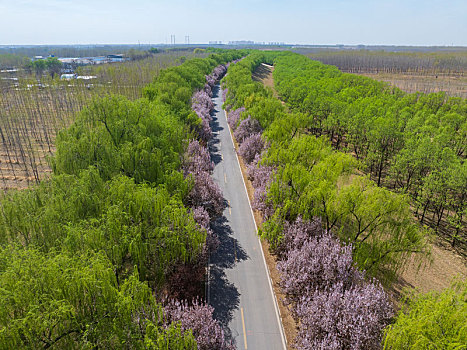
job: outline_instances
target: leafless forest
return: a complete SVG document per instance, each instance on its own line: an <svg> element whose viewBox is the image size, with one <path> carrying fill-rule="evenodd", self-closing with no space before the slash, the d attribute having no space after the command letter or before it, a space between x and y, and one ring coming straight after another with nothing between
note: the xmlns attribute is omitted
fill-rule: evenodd
<svg viewBox="0 0 467 350"><path fill-rule="evenodd" d="M51 171L47 159L54 151L54 141L58 132L72 122L75 116L92 98L109 94L120 94L132 99L140 98L144 86L151 82L161 69L182 63L186 58L195 56L192 52L180 51L156 54L143 59L117 63L79 67L77 72L81 75L96 76L94 80L59 80L58 76L53 79L45 75L37 77L22 71L10 73L4 72L0 81L0 154L0 185L3 190L14 188L24 188L48 175ZM202 53L196 55L203 57Z"/></svg>
<svg viewBox="0 0 467 350"><path fill-rule="evenodd" d="M418 91L426 93L445 91L448 95L467 98L467 51L445 52L406 52L360 51L344 50L346 51L326 51L311 53L306 53L309 57L327 64L335 65L344 72L364 75L379 80L388 82L408 92L414 92Z"/></svg>

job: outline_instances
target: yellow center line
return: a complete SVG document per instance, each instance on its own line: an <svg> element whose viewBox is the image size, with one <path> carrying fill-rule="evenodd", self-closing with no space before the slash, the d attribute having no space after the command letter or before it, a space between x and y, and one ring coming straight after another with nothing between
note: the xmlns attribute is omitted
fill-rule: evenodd
<svg viewBox="0 0 467 350"><path fill-rule="evenodd" d="M243 329L244 340L245 350L247 350L247 343L246 330L245 326L244 315L243 308L241 308L242 325Z"/></svg>
<svg viewBox="0 0 467 350"><path fill-rule="evenodd" d="M227 173L224 173L224 177L225 183L227 183L226 174Z"/></svg>
<svg viewBox="0 0 467 350"><path fill-rule="evenodd" d="M231 210L230 201L228 201L228 203L229 215L231 215Z"/></svg>

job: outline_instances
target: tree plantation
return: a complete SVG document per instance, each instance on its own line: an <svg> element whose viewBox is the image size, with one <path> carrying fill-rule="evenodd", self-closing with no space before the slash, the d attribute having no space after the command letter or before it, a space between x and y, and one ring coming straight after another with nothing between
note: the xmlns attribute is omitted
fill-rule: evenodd
<svg viewBox="0 0 467 350"><path fill-rule="evenodd" d="M252 207L258 217L259 234L274 257L269 261L278 275L277 292L293 322L294 338L288 338L287 349L465 349L467 342L467 281L461 276L443 291L423 294L414 289L397 298L392 289L409 263L429 261L431 244L438 239L463 255L467 246L466 220L467 186L467 100L443 94L406 93L386 83L347 73L294 52L276 51L208 49L190 54L150 55L137 63L81 67L82 74L97 75L102 79L95 89L47 78L48 89L7 90L0 100L2 158L20 159L34 175L34 186L6 192L0 199L0 349L170 349L229 350L246 347L254 328L252 318L246 320L239 300L249 293L241 289L235 299L228 295L215 296L231 309L241 309L243 335L236 337L209 300L210 257L216 250L238 262L249 258L229 233L217 234L232 208L216 177L219 162L212 149L220 147L218 114L224 116L219 100L223 99L228 123L223 125L244 166L246 186L253 187ZM274 89L252 78L264 63L273 69ZM39 153L50 155L43 166L51 175L43 177L35 159ZM431 69L433 61L417 61L419 56L405 56L408 65L420 62L420 69ZM442 59L442 69L454 70L457 63ZM330 54L324 58L343 60ZM257 298L266 298L266 289Z"/></svg>
<svg viewBox="0 0 467 350"><path fill-rule="evenodd" d="M0 73L0 154L0 185L2 189L23 188L36 183L48 176L51 172L47 158L55 152L55 139L60 130L70 125L74 120L76 115L94 99L112 94L122 95L132 100L141 98L143 87L149 84L162 69L180 64L188 57L205 57L206 53L195 53L187 51L165 52L151 55L143 59L114 63L76 67L77 74L87 79L61 80L59 74L52 77L47 69L41 70L26 67L17 69L10 73ZM38 60L33 63L46 61Z"/></svg>
<svg viewBox="0 0 467 350"><path fill-rule="evenodd" d="M293 53L256 52L230 68L224 80L225 106L229 113L229 122L239 146L239 153L248 165L248 175L255 189L254 205L264 218L261 234L269 243L278 260L277 266L281 277L281 287L298 328L295 346L300 349L378 349L383 346L389 349L430 348L463 348L466 343L467 310L464 292L465 280L439 296L416 296L400 313L396 313L380 283L389 288L414 254L423 261L428 254L430 232L446 235L453 246L463 246L465 242L465 171L465 130L467 114L465 100L446 97L442 94L425 95L421 94L410 95L373 80L342 73L338 70ZM275 97L272 90L253 80L252 75L261 63L274 64L274 86L285 105ZM434 320L449 316L449 336ZM395 165L407 156L404 171ZM441 310L448 300L454 300L449 311ZM422 324L416 324L425 314L428 319ZM413 210L419 219L419 223L413 218ZM434 230L429 229L421 224L429 224Z"/></svg>
<svg viewBox="0 0 467 350"><path fill-rule="evenodd" d="M83 348L226 349L230 348L221 328L212 318L213 309L196 298L202 297L206 254L215 247L209 225L210 216L216 216L220 193L209 178L209 162L203 165L196 152L204 154L203 146L189 139L201 138L202 122L192 109L191 95L202 89L209 97L210 89L226 71L223 65L245 54L238 51L224 51L205 58L192 59L177 67L165 69L144 91L146 97L132 101L118 95L96 98L84 108L70 127L60 132L56 141L56 153L51 161L53 172L50 178L31 188L8 193L1 201L0 233L0 297L1 303L0 348ZM207 192L198 186L207 186L215 192ZM183 301L174 301L175 296Z"/></svg>

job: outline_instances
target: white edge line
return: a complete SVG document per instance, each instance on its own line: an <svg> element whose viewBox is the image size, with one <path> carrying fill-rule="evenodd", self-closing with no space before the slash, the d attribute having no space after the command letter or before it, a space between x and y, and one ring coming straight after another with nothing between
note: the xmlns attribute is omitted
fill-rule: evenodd
<svg viewBox="0 0 467 350"><path fill-rule="evenodd" d="M229 129L229 133L231 141L233 146L241 176L243 182L247 197L250 210L255 228L255 232L258 239L261 252L265 269L267 274L268 283L270 290L271 294L273 297L276 316L279 326L282 343L284 349L287 349L285 335L282 322L280 316L280 311L278 307L277 299L272 287L271 280L265 257L262 246L260 238L258 234L258 230L256 222L249 198L248 192L244 178L243 173L241 169L239 159L235 147L233 140L230 125L226 122ZM226 121L227 119L227 112L223 110L225 115Z"/></svg>

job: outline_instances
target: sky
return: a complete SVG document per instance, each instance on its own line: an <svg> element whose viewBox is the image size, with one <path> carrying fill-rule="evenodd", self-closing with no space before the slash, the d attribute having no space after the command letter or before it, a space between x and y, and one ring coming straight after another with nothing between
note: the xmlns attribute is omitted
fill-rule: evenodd
<svg viewBox="0 0 467 350"><path fill-rule="evenodd" d="M167 1L151 0L0 0L0 45L59 44L155 44L170 43L170 35L175 35L176 43L184 44L185 36L190 36L190 43L206 43L216 41L252 40L258 42L284 42L289 44L408 45L420 45L467 46L467 0L283 0L171 0Z"/></svg>

